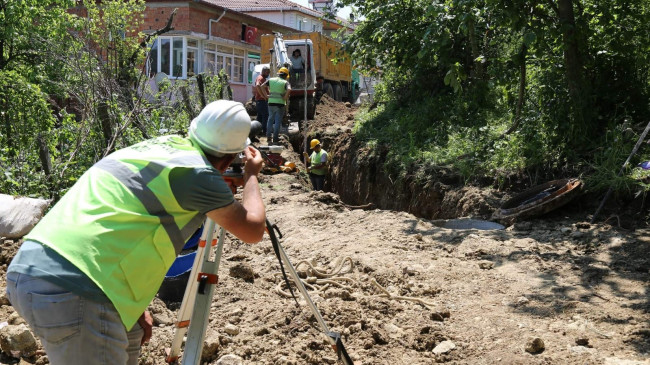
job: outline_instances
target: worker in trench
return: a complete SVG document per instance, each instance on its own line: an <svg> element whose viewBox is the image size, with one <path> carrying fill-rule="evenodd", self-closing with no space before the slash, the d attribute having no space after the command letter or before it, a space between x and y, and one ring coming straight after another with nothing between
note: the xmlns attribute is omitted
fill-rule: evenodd
<svg viewBox="0 0 650 365"><path fill-rule="evenodd" d="M141 345L151 338L152 319L146 310L186 240L200 227L206 216L244 242L255 243L261 240L264 233L266 216L257 177L262 167L261 153L247 143L252 121L241 103L219 100L207 105L191 123L188 137L164 136L142 142L109 155L90 168L25 238L24 242L7 270L7 295L12 305L40 339L51 365L137 364ZM243 187L242 202L235 200L229 184L222 174L243 151L243 177L238 185Z"/></svg>
<svg viewBox="0 0 650 365"><path fill-rule="evenodd" d="M306 159L308 165L307 169L314 191L322 191L324 187L325 178L328 168L328 153L322 148L321 143L318 139L312 139L310 143L310 147L313 151L311 155L307 154L307 152L303 152L303 155Z"/></svg>

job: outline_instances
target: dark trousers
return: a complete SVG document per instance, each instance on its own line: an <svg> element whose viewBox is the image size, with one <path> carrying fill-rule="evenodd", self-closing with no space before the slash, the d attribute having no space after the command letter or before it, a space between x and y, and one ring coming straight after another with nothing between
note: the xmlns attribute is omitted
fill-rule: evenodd
<svg viewBox="0 0 650 365"><path fill-rule="evenodd" d="M256 104L257 118L258 122L260 122L262 126L263 134L266 135L267 125L269 115L268 102L265 100L256 100Z"/></svg>
<svg viewBox="0 0 650 365"><path fill-rule="evenodd" d="M309 173L310 180L315 191L323 191L325 180L325 175L318 175L313 173Z"/></svg>

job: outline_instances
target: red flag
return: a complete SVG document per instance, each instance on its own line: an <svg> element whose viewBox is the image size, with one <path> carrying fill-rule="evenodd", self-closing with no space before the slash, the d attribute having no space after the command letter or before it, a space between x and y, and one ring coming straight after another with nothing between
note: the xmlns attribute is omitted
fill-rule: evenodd
<svg viewBox="0 0 650 365"><path fill-rule="evenodd" d="M248 26L246 27L245 42L247 43L251 43L251 44L255 43L255 41L257 37L257 29L256 27Z"/></svg>

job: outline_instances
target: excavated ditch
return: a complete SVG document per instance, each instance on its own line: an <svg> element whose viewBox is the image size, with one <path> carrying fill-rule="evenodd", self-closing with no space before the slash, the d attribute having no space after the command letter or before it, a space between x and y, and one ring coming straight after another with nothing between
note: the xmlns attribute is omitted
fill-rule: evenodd
<svg viewBox="0 0 650 365"><path fill-rule="evenodd" d="M357 107L324 97L318 106L315 120L310 122L302 133L292 136L291 141L293 148L296 152L304 151L305 142L315 138L321 141L325 150L331 155L331 166L325 188L339 195L346 204L358 206L372 203L375 208L408 212L425 219L448 219L460 217L469 217L487 219L504 198L503 194L492 189L463 186L461 177L444 168L439 168L426 174L431 177L425 181L417 181L414 171L399 181L386 173L384 166L388 152L387 148L377 151L369 150L363 141L357 140L352 132Z"/></svg>

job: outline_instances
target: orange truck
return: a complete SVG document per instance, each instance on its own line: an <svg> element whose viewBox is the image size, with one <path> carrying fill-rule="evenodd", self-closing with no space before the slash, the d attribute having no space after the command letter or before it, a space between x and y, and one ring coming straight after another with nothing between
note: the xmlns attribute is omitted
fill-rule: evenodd
<svg viewBox="0 0 650 365"><path fill-rule="evenodd" d="M301 67L302 71L292 71L290 81L292 89L289 107L289 113L292 120L302 120L305 107L305 101L307 101L307 119L313 119L316 105L314 98L319 99L320 94L327 94L332 98L338 101L348 101L353 102L356 98L358 82L353 80L352 64L350 58L345 54L341 53L342 45L337 41L318 32L311 32L307 33L277 34L261 35L261 59L262 65L269 65L273 76L280 67L287 67L290 71ZM290 57L296 50L300 51L303 65L292 65Z"/></svg>

